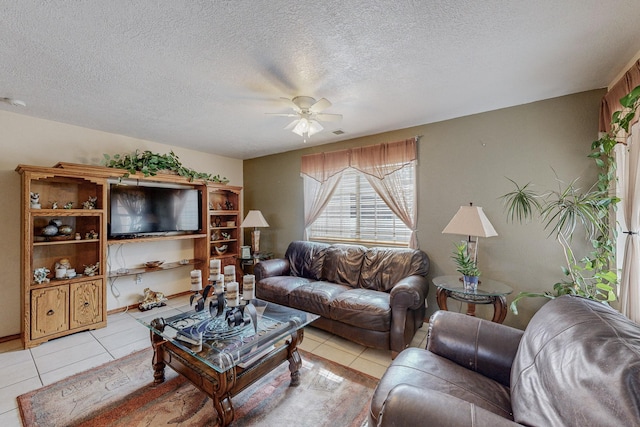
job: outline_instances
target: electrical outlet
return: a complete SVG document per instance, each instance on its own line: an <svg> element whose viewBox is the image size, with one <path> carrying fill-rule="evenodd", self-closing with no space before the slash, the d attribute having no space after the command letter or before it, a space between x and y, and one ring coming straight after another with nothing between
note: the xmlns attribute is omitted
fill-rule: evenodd
<svg viewBox="0 0 640 427"><path fill-rule="evenodd" d="M142 274L136 274L135 278L134 281L135 279L135 284L141 284L142 282Z"/></svg>

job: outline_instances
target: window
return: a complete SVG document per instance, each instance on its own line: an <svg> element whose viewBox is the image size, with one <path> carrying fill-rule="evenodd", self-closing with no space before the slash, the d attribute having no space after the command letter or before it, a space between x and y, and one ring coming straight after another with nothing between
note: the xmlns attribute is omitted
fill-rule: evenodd
<svg viewBox="0 0 640 427"><path fill-rule="evenodd" d="M334 193L323 211L309 229L309 238L317 240L350 241L350 242L396 244L407 245L411 237L411 231L374 190L367 180L364 174L352 168L348 168L343 172L342 177ZM411 164L402 168L398 175L407 205L413 206L415 194L415 166Z"/></svg>

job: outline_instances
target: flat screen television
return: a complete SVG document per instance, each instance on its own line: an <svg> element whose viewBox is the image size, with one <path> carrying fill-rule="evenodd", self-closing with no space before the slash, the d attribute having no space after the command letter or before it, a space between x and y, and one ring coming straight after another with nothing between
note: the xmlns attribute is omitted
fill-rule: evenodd
<svg viewBox="0 0 640 427"><path fill-rule="evenodd" d="M110 189L109 218L109 238L132 238L136 237L172 234L186 234L202 230L201 216L202 206L202 195L200 189L172 188L153 186L139 186L111 184Z"/></svg>

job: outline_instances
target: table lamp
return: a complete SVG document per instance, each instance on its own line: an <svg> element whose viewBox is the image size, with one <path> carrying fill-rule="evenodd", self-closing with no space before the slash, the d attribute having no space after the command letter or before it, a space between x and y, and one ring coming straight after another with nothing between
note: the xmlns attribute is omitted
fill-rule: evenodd
<svg viewBox="0 0 640 427"><path fill-rule="evenodd" d="M251 232L251 242L252 250L254 254L259 253L259 248L260 230L258 230L258 227L269 227L269 225L259 210L250 210L240 226L242 228L247 228L251 227L255 228Z"/></svg>
<svg viewBox="0 0 640 427"><path fill-rule="evenodd" d="M482 207L473 206L471 202L468 206L461 206L457 212L442 232L444 234L456 234L468 236L467 245L467 253L477 264L477 255L478 237L490 237L498 235L496 231L484 213ZM472 240L474 236L476 240Z"/></svg>

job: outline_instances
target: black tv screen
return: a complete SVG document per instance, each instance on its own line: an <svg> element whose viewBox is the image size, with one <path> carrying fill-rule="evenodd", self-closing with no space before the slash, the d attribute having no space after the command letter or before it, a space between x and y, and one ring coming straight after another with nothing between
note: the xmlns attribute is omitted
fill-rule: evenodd
<svg viewBox="0 0 640 427"><path fill-rule="evenodd" d="M192 232L201 230L201 218L202 196L200 190L145 186L135 186L111 184L110 189L110 229L109 236L114 237L133 237L145 235L156 235L180 232Z"/></svg>

